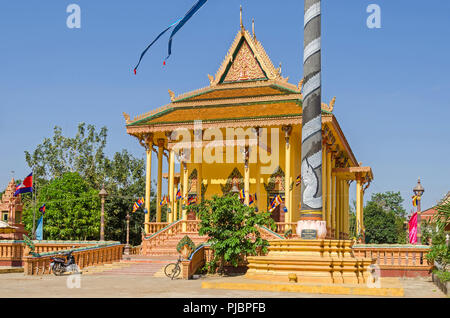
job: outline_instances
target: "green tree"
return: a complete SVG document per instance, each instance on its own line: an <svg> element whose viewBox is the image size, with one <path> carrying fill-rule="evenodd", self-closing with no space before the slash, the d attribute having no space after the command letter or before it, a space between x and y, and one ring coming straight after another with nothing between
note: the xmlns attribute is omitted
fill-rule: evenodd
<svg viewBox="0 0 450 318"><path fill-rule="evenodd" d="M28 164L34 171L35 189L39 196L40 191L53 179L59 178L68 172L78 173L87 183L89 187L98 190L104 185L109 195L106 199L105 206L105 239L126 242L126 215L128 210L131 214L133 204L138 198L144 196L145 186L145 163L143 158L136 158L125 150L115 153L111 160L104 154L107 138L107 128L103 127L98 132L94 126L80 123L75 137L67 137L63 135L61 128L55 126L53 138L45 138L43 143L38 145L34 151L25 153L25 157ZM130 215L130 243L134 245L140 244L144 218L144 212L142 208ZM155 215L155 203L156 199L152 191L151 199L150 218ZM31 195L25 194L23 198L27 207L33 206ZM25 219L28 228L32 229L32 219ZM100 198L97 196L95 206L99 209ZM48 200L53 200L49 196Z"/></svg>
<svg viewBox="0 0 450 318"><path fill-rule="evenodd" d="M274 224L269 212L264 212L256 213L254 208L249 207L243 204L236 195L228 195L221 197L216 195L210 200L204 200L201 204L190 206L189 209L195 211L200 220L199 235L208 235L214 255L213 260L209 263L210 270L214 270L219 265L219 273L223 274L225 264L230 263L236 267L245 255L256 255L259 250L264 253L267 253L268 240L262 239L257 225L273 227Z"/></svg>
<svg viewBox="0 0 450 318"><path fill-rule="evenodd" d="M397 231L396 218L395 214L391 211L385 212L380 205L373 201L369 201L364 210L365 241L368 244L384 244L382 243L392 244L397 243L398 234Z"/></svg>
<svg viewBox="0 0 450 318"><path fill-rule="evenodd" d="M393 214L394 218L393 223L395 224L396 232L397 237L394 243L403 244L407 244L407 235L406 216L406 212L402 204L404 200L401 196L400 192L387 191L383 193L376 193L372 195L370 202L374 202L376 204L381 208L384 213L388 215ZM366 224L366 214L364 223Z"/></svg>
<svg viewBox="0 0 450 318"><path fill-rule="evenodd" d="M25 158L29 166L34 171L35 183L39 186L40 184L52 179L60 177L67 172L77 172L95 188L99 188L105 177L105 163L107 159L104 152L106 146L107 128L103 126L98 133L93 125L88 125L87 128L85 123L79 123L76 136L72 138L63 136L61 127L54 127L54 134L52 138L45 138L43 143L38 145L32 153L25 151Z"/></svg>
<svg viewBox="0 0 450 318"><path fill-rule="evenodd" d="M41 188L37 197L37 207L46 204L46 212L44 216L44 225L43 230L44 238L50 240L98 240L100 227L100 203L98 197L98 190L94 189L76 172L67 172L52 180L47 184ZM25 208L24 218L27 230L31 232L33 213L33 207L29 205ZM40 218L41 213L37 212L36 220Z"/></svg>

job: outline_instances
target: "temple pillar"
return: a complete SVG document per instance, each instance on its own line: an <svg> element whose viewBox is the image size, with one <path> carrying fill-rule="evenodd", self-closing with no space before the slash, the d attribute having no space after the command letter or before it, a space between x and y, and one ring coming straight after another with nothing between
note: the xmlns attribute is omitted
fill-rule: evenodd
<svg viewBox="0 0 450 318"><path fill-rule="evenodd" d="M333 238L337 238L336 233L336 176L332 174L331 181L331 222L332 234ZM335 159L333 159L332 162L332 167L334 167L335 163Z"/></svg>
<svg viewBox="0 0 450 318"><path fill-rule="evenodd" d="M157 188L156 209L156 222L161 222L161 206L160 204L162 192L162 173L163 161L164 143L165 143L164 139L159 139L157 140L158 144L158 171Z"/></svg>
<svg viewBox="0 0 450 318"><path fill-rule="evenodd" d="M175 213L174 208L174 192L173 194L174 186L174 165L175 161L174 150L170 148L169 153L169 163L168 184L168 190L169 202L167 211L168 215L168 222L171 223L173 222L175 218L174 213Z"/></svg>
<svg viewBox="0 0 450 318"><path fill-rule="evenodd" d="M260 128L256 126L255 130L256 132L257 144L255 148L256 154L256 169L255 173L256 183L256 205L258 212L262 211L263 208L261 204L262 203L261 196L261 172L260 155L260 151L259 147L260 147L259 141L260 135Z"/></svg>
<svg viewBox="0 0 450 318"><path fill-rule="evenodd" d="M336 238L339 239L341 238L341 182L340 178L336 177Z"/></svg>
<svg viewBox="0 0 450 318"><path fill-rule="evenodd" d="M323 216L324 222L325 220L328 227L329 222L327 210L327 184L328 184L327 180L327 176L326 151L326 139L323 139L322 154L322 165L323 163L322 170L322 198Z"/></svg>
<svg viewBox="0 0 450 318"><path fill-rule="evenodd" d="M145 210L146 208L147 212L145 215L145 225L144 229L146 234L149 234L150 230L150 225L148 224L150 221L150 205L151 197L150 199L151 193L151 159L152 151L151 144L146 150L146 180L145 201Z"/></svg>
<svg viewBox="0 0 450 318"><path fill-rule="evenodd" d="M203 182L202 171L202 163L198 163L197 168L197 202L198 204L202 202L202 186Z"/></svg>
<svg viewBox="0 0 450 318"><path fill-rule="evenodd" d="M340 181L340 238L343 239L344 239L345 227L345 195L344 185L345 181L346 180L342 179Z"/></svg>
<svg viewBox="0 0 450 318"><path fill-rule="evenodd" d="M327 213L328 217L327 228L327 233L328 233L327 237L331 238L332 232L332 165L331 167L332 162L331 157L332 156L331 151L327 151L326 156L326 164L327 186L326 196L327 200Z"/></svg>
<svg viewBox="0 0 450 318"><path fill-rule="evenodd" d="M245 205L249 206L250 185L250 180L249 161L249 146L245 146L244 159L244 191L245 195L244 202Z"/></svg>
<svg viewBox="0 0 450 318"><path fill-rule="evenodd" d="M362 181L360 177L361 176L357 176L356 191L356 234L358 235L362 234Z"/></svg>
<svg viewBox="0 0 450 318"><path fill-rule="evenodd" d="M344 226L347 240L350 236L349 225L349 185L350 185L348 181L345 181L344 185L345 201L344 211L345 215L345 228Z"/></svg>
<svg viewBox="0 0 450 318"><path fill-rule="evenodd" d="M290 208L291 195L290 190L291 168L291 156L290 135L292 130L292 126L283 126L282 129L285 133L285 206L288 210L286 215L285 222L290 223L292 222L292 212ZM290 224L286 229L291 229Z"/></svg>
<svg viewBox="0 0 450 318"><path fill-rule="evenodd" d="M182 219L187 222L187 210L188 190L188 171L186 162L182 162L183 172L183 183L182 190L183 188L182 196L183 194L182 203ZM182 227L183 232L186 232L187 228L187 226L186 222L183 222Z"/></svg>

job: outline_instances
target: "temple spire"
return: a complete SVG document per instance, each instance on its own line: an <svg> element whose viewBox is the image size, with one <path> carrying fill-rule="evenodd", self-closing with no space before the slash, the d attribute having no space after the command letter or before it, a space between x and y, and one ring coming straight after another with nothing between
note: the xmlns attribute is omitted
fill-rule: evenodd
<svg viewBox="0 0 450 318"><path fill-rule="evenodd" d="M243 24L242 11L242 5L240 5L240 27L242 31L244 28Z"/></svg>

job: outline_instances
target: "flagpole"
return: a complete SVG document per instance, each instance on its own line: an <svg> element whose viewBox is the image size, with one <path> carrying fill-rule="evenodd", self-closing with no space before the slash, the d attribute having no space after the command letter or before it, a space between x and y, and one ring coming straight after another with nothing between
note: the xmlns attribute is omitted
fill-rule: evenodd
<svg viewBox="0 0 450 318"><path fill-rule="evenodd" d="M36 214L36 196L35 185L34 166L32 169L32 189L34 205L33 208L33 226L32 237L34 241L36 238L35 228Z"/></svg>

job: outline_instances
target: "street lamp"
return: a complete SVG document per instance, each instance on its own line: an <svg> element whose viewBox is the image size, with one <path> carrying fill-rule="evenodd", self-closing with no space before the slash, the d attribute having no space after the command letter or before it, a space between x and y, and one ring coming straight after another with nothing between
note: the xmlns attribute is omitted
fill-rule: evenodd
<svg viewBox="0 0 450 318"><path fill-rule="evenodd" d="M417 205L417 238L418 244L422 244L422 239L420 223L421 225L421 197L425 191L422 185L421 184L420 179L419 177L417 185L413 188L413 191L416 196L418 196Z"/></svg>
<svg viewBox="0 0 450 318"><path fill-rule="evenodd" d="M101 220L100 237L100 241L104 241L104 207L105 199L108 195L108 194L104 187L104 183L102 186L101 192L100 190L99 195L101 199Z"/></svg>

